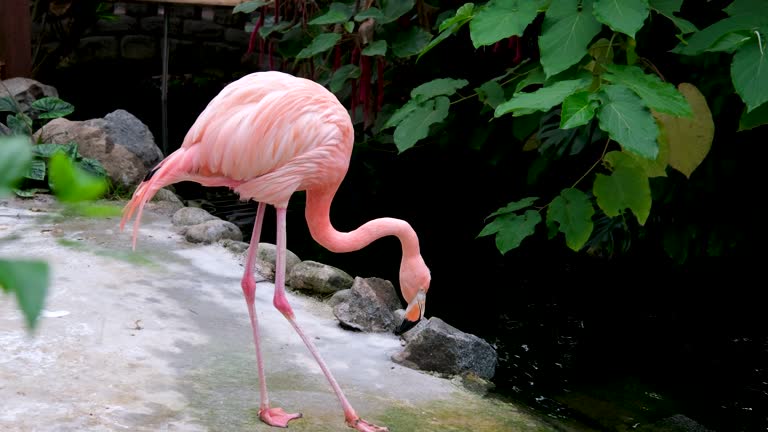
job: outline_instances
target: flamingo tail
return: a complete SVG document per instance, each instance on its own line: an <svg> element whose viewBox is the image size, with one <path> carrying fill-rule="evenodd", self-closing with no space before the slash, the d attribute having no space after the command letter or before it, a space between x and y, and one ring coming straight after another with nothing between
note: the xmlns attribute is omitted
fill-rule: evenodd
<svg viewBox="0 0 768 432"><path fill-rule="evenodd" d="M123 215L120 224L120 231L123 231L125 225L135 213L136 217L133 227L132 242L132 247L135 251L138 230L144 206L152 199L159 189L168 185L184 180L190 174L192 167L192 159L189 154L189 149L183 148L179 148L159 163L156 167L149 171L146 177L139 185L135 191L131 199L123 209Z"/></svg>

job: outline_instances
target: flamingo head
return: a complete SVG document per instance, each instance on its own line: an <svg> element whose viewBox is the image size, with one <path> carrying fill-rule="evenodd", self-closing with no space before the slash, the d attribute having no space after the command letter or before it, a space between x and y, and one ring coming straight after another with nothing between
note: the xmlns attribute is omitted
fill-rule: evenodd
<svg viewBox="0 0 768 432"><path fill-rule="evenodd" d="M405 300L408 304L405 311L405 318L396 333L400 334L415 326L424 316L426 304L426 295L430 285L431 278L430 271L426 265L420 254L412 257L404 257L401 264L400 281L401 292Z"/></svg>

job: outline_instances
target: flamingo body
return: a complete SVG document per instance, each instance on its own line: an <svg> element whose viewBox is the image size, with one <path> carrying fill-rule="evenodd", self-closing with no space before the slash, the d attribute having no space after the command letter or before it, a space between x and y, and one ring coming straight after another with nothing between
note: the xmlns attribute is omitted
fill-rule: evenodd
<svg viewBox="0 0 768 432"><path fill-rule="evenodd" d="M354 129L348 113L333 94L316 82L275 71L251 73L228 85L209 103L189 130L181 146L150 171L125 208L120 228L135 214L132 241L134 250L143 207L160 188L181 181L192 181L207 186L225 186L235 191L244 200L251 199L259 203L241 285L249 312L256 351L261 395L260 418L267 424L283 427L302 414L290 414L279 408L271 408L268 399L256 312L254 306L256 284L253 275L255 258L266 204L274 206L277 212L277 244L274 305L289 321L317 361L341 403L347 424L362 432L381 432L389 429L366 422L357 415L309 337L299 325L285 295L286 208L293 193L305 190L307 194L306 219L313 238L331 251L346 252L357 250L384 236L393 235L400 239L403 252L400 268L400 288L407 303L406 320L417 321L424 315L425 298L430 282L430 273L420 253L418 238L410 225L400 219L384 218L371 220L352 232L338 232L332 225L329 217L331 202L347 172L354 141Z"/></svg>

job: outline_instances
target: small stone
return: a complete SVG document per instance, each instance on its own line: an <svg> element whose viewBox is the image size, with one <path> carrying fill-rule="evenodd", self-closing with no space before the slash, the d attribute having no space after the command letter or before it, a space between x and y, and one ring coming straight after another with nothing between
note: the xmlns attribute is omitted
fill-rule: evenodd
<svg viewBox="0 0 768 432"><path fill-rule="evenodd" d="M215 219L196 225L190 226L186 231L184 235L186 240L193 243L203 243L208 244L216 242L223 239L230 239L240 241L242 240L242 234L239 228L231 222L224 221L219 219Z"/></svg>
<svg viewBox="0 0 768 432"><path fill-rule="evenodd" d="M355 280L349 274L337 268L324 264L312 261L304 261L294 266L287 278L286 284L294 290L301 290L323 295L334 293L341 290L350 288Z"/></svg>
<svg viewBox="0 0 768 432"><path fill-rule="evenodd" d="M192 207L185 207L175 212L172 218L173 225L180 226L188 226L201 224L207 221L218 219L202 208ZM242 240L242 237L238 240Z"/></svg>

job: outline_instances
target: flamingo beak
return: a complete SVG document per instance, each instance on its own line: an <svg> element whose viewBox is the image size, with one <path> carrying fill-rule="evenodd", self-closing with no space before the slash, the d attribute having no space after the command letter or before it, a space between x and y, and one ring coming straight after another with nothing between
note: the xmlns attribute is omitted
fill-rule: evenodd
<svg viewBox="0 0 768 432"><path fill-rule="evenodd" d="M413 328L424 317L426 298L426 292L422 289L420 289L408 305L405 311L405 317L399 328L395 330L395 334L399 335Z"/></svg>

